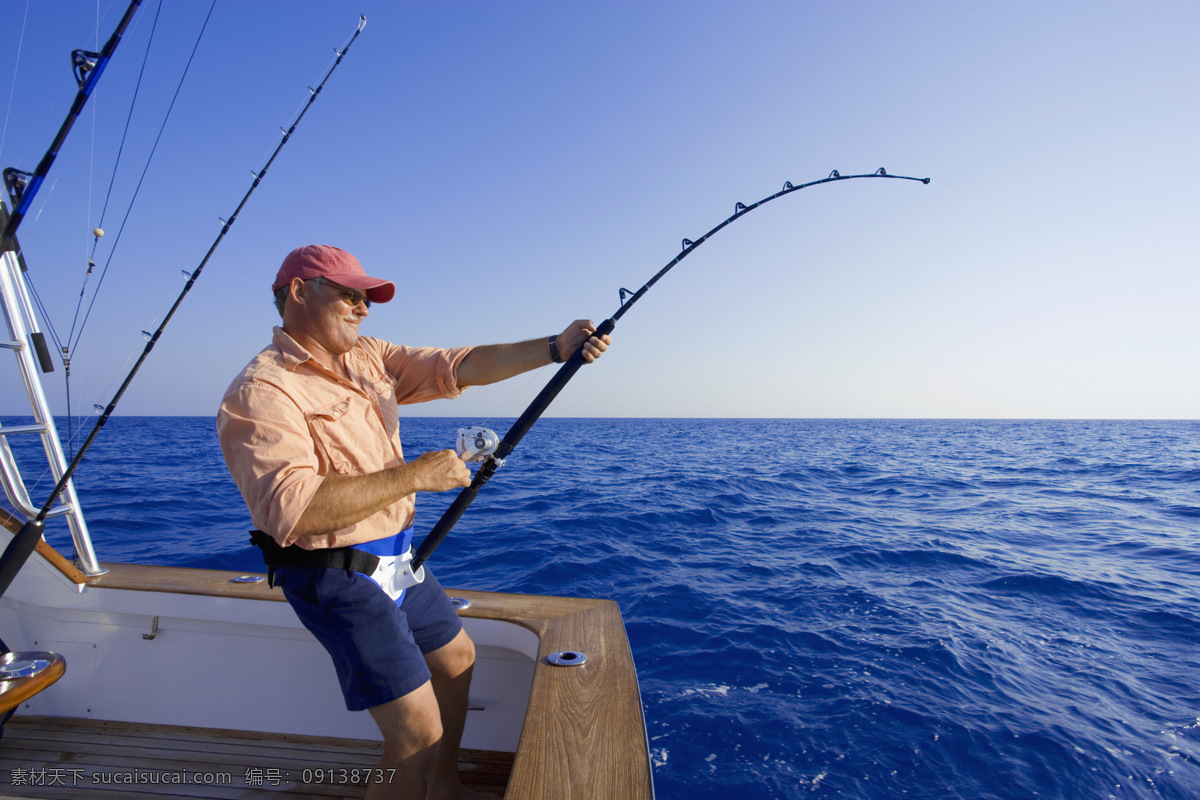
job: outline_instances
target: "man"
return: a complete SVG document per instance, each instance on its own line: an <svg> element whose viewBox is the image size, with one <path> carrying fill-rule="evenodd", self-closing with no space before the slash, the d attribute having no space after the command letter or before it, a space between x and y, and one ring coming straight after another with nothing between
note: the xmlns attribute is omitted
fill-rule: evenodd
<svg viewBox="0 0 1200 800"><path fill-rule="evenodd" d="M423 582L413 585L407 570L415 494L468 486L472 477L461 456L451 449L427 453L406 462L398 434L398 404L456 397L468 386L493 383L570 356L580 347L587 363L602 355L612 339L595 336L590 321L577 320L556 336L516 343L447 349L405 347L358 335L371 303L389 302L396 292L393 282L367 276L356 257L336 247L312 245L293 250L283 261L273 287L283 325L274 329L273 341L235 379L225 394L216 423L226 463L248 506L273 577L305 625L331 653L348 709L368 709L384 735L384 751L379 766L386 781L369 786L367 798L443 798L480 796L460 786L457 773L458 747L465 721L474 647L435 577L426 568Z"/></svg>

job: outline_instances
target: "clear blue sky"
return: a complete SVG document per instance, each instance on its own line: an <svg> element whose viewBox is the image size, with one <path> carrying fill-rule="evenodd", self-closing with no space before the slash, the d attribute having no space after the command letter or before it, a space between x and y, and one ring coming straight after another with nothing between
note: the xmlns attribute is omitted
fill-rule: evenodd
<svg viewBox="0 0 1200 800"><path fill-rule="evenodd" d="M600 320L617 310L619 287L638 288L679 251L681 238L696 238L734 211L793 182L877 170L932 179L932 184L859 180L807 189L758 209L697 250L622 319L611 354L579 376L550 411L560 416L1196 418L1200 386L1200 190L1193 169L1200 132L1200 5L1191 0L984 2L493 2L219 1L74 355L73 411L107 402L148 330L156 326L244 191L363 13L369 24L224 241L118 410L124 414L212 415L229 380L267 341L275 319L268 288L282 255L301 243L331 243L355 252L369 271L398 281L398 301L374 308L364 333L412 344L459 345L550 335L578 316ZM68 332L158 2L146 0L19 234L32 276L61 336ZM125 0L0 2L0 90L7 98L0 167L35 168L75 96L69 51L102 45L125 8ZM209 3L173 1L162 12L95 261L103 266ZM516 416L552 373L534 377L410 411L473 418ZM56 412L65 412L61 368L46 380ZM0 413L26 413L17 391L5 391Z"/></svg>

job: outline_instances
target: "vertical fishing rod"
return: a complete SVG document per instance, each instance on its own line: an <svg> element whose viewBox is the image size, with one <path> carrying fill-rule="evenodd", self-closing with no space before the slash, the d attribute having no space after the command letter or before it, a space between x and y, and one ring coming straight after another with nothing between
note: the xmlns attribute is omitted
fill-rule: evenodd
<svg viewBox="0 0 1200 800"><path fill-rule="evenodd" d="M148 341L142 353L66 469L36 517L25 523L0 557L0 597L5 592L41 538L44 530L44 521L100 430L111 416L116 406L182 302L243 208L325 85L365 26L367 17L361 15L356 30L349 40L337 53L337 57L316 88L309 87L310 97L288 129L283 130L283 137L261 170L256 173L252 183L230 217L223 221L222 229L197 267L189 276L187 282L160 325Z"/></svg>
<svg viewBox="0 0 1200 800"><path fill-rule="evenodd" d="M71 129L104 71L141 0L132 0L120 22L100 53L76 50L72 53L73 69L79 89L65 121L33 174L10 168L4 169L3 177L13 208L0 240L0 249L16 249L13 239L19 226Z"/></svg>
<svg viewBox="0 0 1200 800"><path fill-rule="evenodd" d="M581 346L561 367L508 431L494 452L484 460L469 486L463 489L423 541L412 560L411 567L413 573L425 562L447 535L486 483L565 386L584 364ZM750 205L738 202L732 215L696 240L682 239L682 251L636 292L620 288L620 306L617 312L600 324L594 335L601 336L611 333L617 321L656 283L675 266L711 237L731 223L774 199L811 186L838 181L862 178L885 178L915 181L928 184L930 179L890 175L882 167L874 173L842 176L836 169L825 178L798 185L786 182L780 191Z"/></svg>

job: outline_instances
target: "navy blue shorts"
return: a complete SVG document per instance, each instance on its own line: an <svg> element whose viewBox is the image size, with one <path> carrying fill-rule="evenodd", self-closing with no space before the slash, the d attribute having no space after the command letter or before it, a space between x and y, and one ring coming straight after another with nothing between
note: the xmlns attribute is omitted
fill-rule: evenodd
<svg viewBox="0 0 1200 800"><path fill-rule="evenodd" d="M463 625L436 577L426 568L424 582L408 588L399 606L373 581L364 575L335 568L313 567L278 567L276 581L303 624L323 644L333 661L349 711L363 710L397 699L422 686L431 676L423 655L445 646L457 636Z"/></svg>

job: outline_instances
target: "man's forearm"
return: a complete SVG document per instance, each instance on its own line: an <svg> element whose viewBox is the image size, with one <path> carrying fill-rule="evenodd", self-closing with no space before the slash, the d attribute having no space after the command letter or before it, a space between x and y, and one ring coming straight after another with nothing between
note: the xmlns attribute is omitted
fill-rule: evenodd
<svg viewBox="0 0 1200 800"><path fill-rule="evenodd" d="M348 527L387 507L399 499L416 491L412 486L413 482L406 464L372 474L354 475L331 474L326 476L293 531L293 536L297 538L326 534Z"/></svg>
<svg viewBox="0 0 1200 800"><path fill-rule="evenodd" d="M459 386L484 385L497 382L552 363L551 336L514 343L478 346L472 349L459 365L457 371L457 382ZM599 357L611 342L610 336L591 338L596 329L590 320L576 320L561 333L553 337L560 361L566 360L582 346L584 361L590 363Z"/></svg>
<svg viewBox="0 0 1200 800"><path fill-rule="evenodd" d="M457 371L458 384L462 386L480 386L498 382L551 363L550 349L547 336L536 339L513 343L476 346L461 362Z"/></svg>
<svg viewBox="0 0 1200 800"><path fill-rule="evenodd" d="M292 532L292 537L297 538L333 533L363 520L404 497L420 491L438 492L471 484L471 475L460 456L452 450L426 452L413 461L373 473L353 475L330 474L325 477Z"/></svg>

